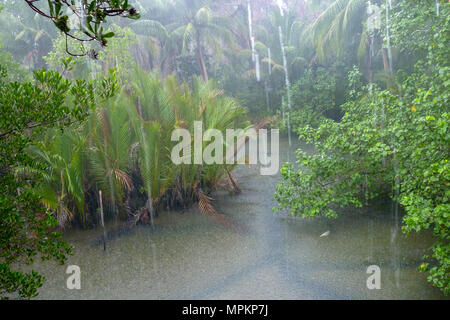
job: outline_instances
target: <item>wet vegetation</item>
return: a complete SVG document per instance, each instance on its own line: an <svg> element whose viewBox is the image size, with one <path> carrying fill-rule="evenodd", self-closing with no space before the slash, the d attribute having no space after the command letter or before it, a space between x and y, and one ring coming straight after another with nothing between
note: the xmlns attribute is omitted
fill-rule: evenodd
<svg viewBox="0 0 450 320"><path fill-rule="evenodd" d="M72 249L62 238L65 228L91 229L98 226L101 198L107 220L122 221L127 224L152 224L158 213L167 210L181 210L197 205L202 213L223 221L212 202L212 193L220 188L238 194L240 190L230 164L174 164L170 155L177 142L172 139L174 129L186 129L194 136L194 121L201 121L203 130L216 129L224 134L226 130L270 127L280 129L291 140L298 138L314 147L314 154L298 149L297 161L284 163L274 197L278 204L274 210L305 218L322 216L335 219L344 208L369 207L378 199L392 199L394 215L402 217L404 233L431 231L436 240L417 270L427 273L429 281L446 295L450 293L449 186L450 24L450 3L443 0L375 0L368 3L361 0L252 0L102 1L46 1L4 0L0 3L0 185L3 191L0 197L0 296L33 298L45 279L37 273L21 271L20 264L32 264L37 257L65 262ZM202 150L210 143L203 141Z"/></svg>
<svg viewBox="0 0 450 320"><path fill-rule="evenodd" d="M215 88L211 81L207 84L196 78L192 90L187 86L179 85L174 77L167 78L164 84L157 73L151 74L136 70L131 86L124 86L123 91L103 105L98 105L86 120L78 126L74 125L63 132L50 131L40 146L30 146L30 154L34 155L36 160L45 164L44 182L39 190L44 205L55 213L61 227L75 221L84 228L97 224L98 192L103 190L104 202L108 208L108 215L130 220L134 223L150 221L160 208L186 208L201 199L207 201L207 195L225 178L232 180L231 165L198 165L190 164L175 165L171 159L171 152L177 143L171 140L173 130L177 128L188 129L194 135L194 121L201 121L204 129L216 129L223 132L235 126L245 127L245 111L234 99L223 96L221 91ZM27 173L27 168L20 168L23 173Z"/></svg>

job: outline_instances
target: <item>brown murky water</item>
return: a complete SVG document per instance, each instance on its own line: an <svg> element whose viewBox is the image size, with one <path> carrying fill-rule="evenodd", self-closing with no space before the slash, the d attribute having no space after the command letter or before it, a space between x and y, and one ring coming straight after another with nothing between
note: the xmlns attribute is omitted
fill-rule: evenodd
<svg viewBox="0 0 450 320"><path fill-rule="evenodd" d="M81 290L70 290L66 288L66 267L50 263L36 264L35 269L43 273L48 279L40 291L39 299L440 299L444 298L440 291L426 282L426 276L416 271L422 256L434 240L429 234L415 234L405 237L398 228L390 204L380 205L369 210L349 210L333 221L324 219L304 220L281 213L272 213L273 195L279 176L260 176L258 168L242 166L235 173L243 193L235 196L220 191L214 196L216 209L245 228L245 233L220 226L208 217L202 215L194 208L185 213L173 212L162 213L155 221L155 229L143 225L115 237L108 244L106 253L98 240L101 231L73 231L66 234L67 240L74 245L75 256L69 258L68 264L78 265L81 269ZM381 290L368 290L366 285L367 275L366 270L369 265L378 265L381 269ZM289 149L285 140L281 140L281 162L294 159L294 148ZM325 231L331 231L328 237L319 237Z"/></svg>

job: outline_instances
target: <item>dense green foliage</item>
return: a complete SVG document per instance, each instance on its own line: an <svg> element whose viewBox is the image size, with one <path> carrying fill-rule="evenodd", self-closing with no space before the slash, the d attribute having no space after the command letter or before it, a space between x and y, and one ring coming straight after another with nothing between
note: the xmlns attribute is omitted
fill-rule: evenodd
<svg viewBox="0 0 450 320"><path fill-rule="evenodd" d="M292 100L295 108L291 113L291 125L295 128L309 125L313 127L317 127L322 119L327 118L334 118L339 119L340 113L338 107L341 103L339 93L345 90L346 81L343 81L339 84L337 83L339 79L338 68L334 67L327 69L321 66L305 69L303 74L292 87ZM286 120L283 120L281 129L286 127Z"/></svg>
<svg viewBox="0 0 450 320"><path fill-rule="evenodd" d="M286 132L289 128L305 141L315 146L314 154L298 150L298 162L283 165L281 182L276 191L277 208L304 217L326 216L335 219L342 208L368 206L377 197L390 198L401 207L405 233L428 230L436 236L436 241L419 270L428 273L430 282L449 294L449 134L450 14L448 0L372 0L370 9L364 0L283 0L284 10L271 0L252 0L250 13L246 1L208 0L139 1L132 5L126 0L33 1L5 0L0 17L0 144L0 187L5 190L0 197L0 296L35 297L44 279L35 272L25 273L19 269L23 263L32 263L36 257L54 258L63 263L71 250L56 230L76 225L85 228L98 225L99 191L103 194L106 217L145 223L150 222L159 211L166 208L184 208L197 202L204 213L216 215L209 194L221 185L234 192L239 190L231 173L232 165L175 165L170 158L170 151L177 142L170 140L173 129L184 128L192 134L194 121L201 121L205 130L251 127L245 116L247 112L263 124L275 118L274 125ZM379 26L369 25L374 6L381 9Z"/></svg>
<svg viewBox="0 0 450 320"><path fill-rule="evenodd" d="M282 169L283 182L279 185L275 196L279 203L278 209L287 209L293 214L309 217L320 215L336 217L339 208L350 206L363 206L378 195L387 195L399 203L405 212L403 229L407 233L431 228L437 239L427 260L419 269L430 272L429 280L446 294L450 293L450 249L449 238L450 218L449 189L450 167L448 162L450 140L448 107L450 103L449 87L450 83L450 14L448 4L441 6L441 15L437 17L433 6L418 0L414 5L401 3L397 10L408 15L399 14L393 21L394 28L410 28L408 34L417 29L417 24L411 24L411 18L417 23L425 20L430 37L421 39L418 45L426 48L426 55L417 62L413 73L402 78L395 90L374 89L370 92L369 87L361 84L359 71L353 71L350 75L351 98L341 107L345 114L340 122L325 119L316 130L308 125L297 128L300 137L313 144L317 152L311 156L298 150L298 168L288 162ZM408 50L413 47L415 39L405 40L395 44Z"/></svg>
<svg viewBox="0 0 450 320"><path fill-rule="evenodd" d="M107 30L115 33L116 36L110 39L108 46L98 53L96 60L86 56L79 57L74 60L73 66L70 71L71 76L77 78L92 78L92 76L102 70L104 74L108 74L110 68L113 68L120 85L132 80L132 76L135 64L131 51L137 42L137 36L128 28L121 28L112 23ZM43 58L47 65L50 69L60 71L63 66L60 63L61 59L65 59L71 56L65 51L66 41L64 34L60 34L53 42L53 47L51 51L46 54ZM85 50L94 46L85 44L82 46L77 40L71 39L68 42L74 52L81 53Z"/></svg>
<svg viewBox="0 0 450 320"><path fill-rule="evenodd" d="M99 205L98 194L101 189L108 208L108 216L119 215L136 223L150 221L161 207L185 207L199 200L199 193L208 193L215 188L223 176L227 176L233 166L221 165L175 165L171 159L171 150L179 142L171 141L171 132L177 128L189 129L193 137L194 121L202 121L204 130L215 129L222 131L235 127L240 128L245 124L243 117L245 110L232 99L222 96L221 91L215 89L212 82L206 84L196 78L192 91L186 85L179 85L174 77L169 78L163 83L158 74L149 74L135 69L133 84L124 88L122 93L112 101L98 107L83 124L72 127L62 133L50 131L44 141L30 150L47 168L44 181L37 189L45 206L54 211L62 227L73 220L85 227L97 224L98 218L96 214Z"/></svg>
<svg viewBox="0 0 450 320"><path fill-rule="evenodd" d="M43 277L34 272L25 273L15 270L18 263L32 263L37 253L44 259L54 258L63 263L70 250L66 243L60 240L60 235L53 229L57 224L51 212L44 209L40 204L40 197L35 191L39 178L39 173L44 167L38 163L26 152L26 148L43 134L44 130L50 128L63 128L85 118L95 102L92 85L83 80L73 81L65 79L62 74L51 71L40 70L33 73L33 80L24 82L8 81L7 72L2 66L0 82L0 106L1 110L0 131L1 154L0 159L0 183L2 190L0 198L0 294L16 292L22 297L32 297L36 295L36 290L42 283ZM36 175L18 175L16 169L23 166L32 168ZM66 69L70 68L70 61L65 61Z"/></svg>
<svg viewBox="0 0 450 320"><path fill-rule="evenodd" d="M22 298L31 298L37 296L37 290L43 283L44 277L34 271L22 272L20 264L32 264L36 257L46 260L54 259L63 264L72 250L55 228L58 224L53 213L41 205L42 197L36 192L46 164L34 160L27 150L30 145L40 141L40 137L50 128L61 130L85 119L96 103L113 95L116 87L114 79L104 79L99 87L96 101L92 82L84 80L69 80L64 75L72 69L71 59L64 59L62 73L43 69L34 71L32 79L28 77L27 73L12 61L10 54L0 51L0 111L2 115L0 122L0 184L2 191L0 198L0 296L5 297L17 295ZM39 31L35 38L36 43L43 33Z"/></svg>

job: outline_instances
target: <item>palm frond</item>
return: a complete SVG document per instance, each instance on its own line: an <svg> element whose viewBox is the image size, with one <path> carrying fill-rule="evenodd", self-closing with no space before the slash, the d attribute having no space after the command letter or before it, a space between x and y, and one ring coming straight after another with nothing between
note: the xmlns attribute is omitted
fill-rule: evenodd
<svg viewBox="0 0 450 320"><path fill-rule="evenodd" d="M167 30L159 21L153 20L138 20L131 23L129 26L136 34L150 36L154 37L158 39L164 43L169 39L169 34Z"/></svg>
<svg viewBox="0 0 450 320"><path fill-rule="evenodd" d="M205 194L200 188L197 193L198 195L198 202L199 208L202 213L206 215L216 215L217 213L212 204L213 199Z"/></svg>
<svg viewBox="0 0 450 320"><path fill-rule="evenodd" d="M182 41L182 54L186 54L187 53L189 44L192 42L195 36L195 28L193 24L191 23L189 23L184 29L184 31Z"/></svg>

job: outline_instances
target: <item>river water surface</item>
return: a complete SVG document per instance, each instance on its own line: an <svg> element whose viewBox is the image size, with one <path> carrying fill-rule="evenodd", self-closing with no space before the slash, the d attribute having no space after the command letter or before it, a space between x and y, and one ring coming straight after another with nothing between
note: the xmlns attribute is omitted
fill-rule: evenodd
<svg viewBox="0 0 450 320"><path fill-rule="evenodd" d="M155 227L140 226L115 236L108 242L106 253L99 241L100 230L78 231L68 231L64 237L74 246L74 254L65 266L47 262L36 264L35 269L46 276L47 280L39 292L39 299L443 299L441 292L427 283L426 276L416 271L422 256L434 241L430 234L412 234L407 237L402 234L390 204L380 204L369 209L344 211L337 220L318 219L308 220L292 217L283 213L272 213L273 195L280 176L261 176L257 166L251 167L241 166L234 173L242 190L242 194L230 195L224 191L213 194L216 210L244 228L230 229L201 214L195 207L185 212L163 212L155 221ZM78 265L81 269L81 290L66 289L66 265ZM367 267L371 265L378 265L381 270L381 290L368 290L366 283L368 276ZM288 160L293 161L296 147L289 148L283 139L280 146L282 162ZM319 237L327 230L330 234L325 237Z"/></svg>

